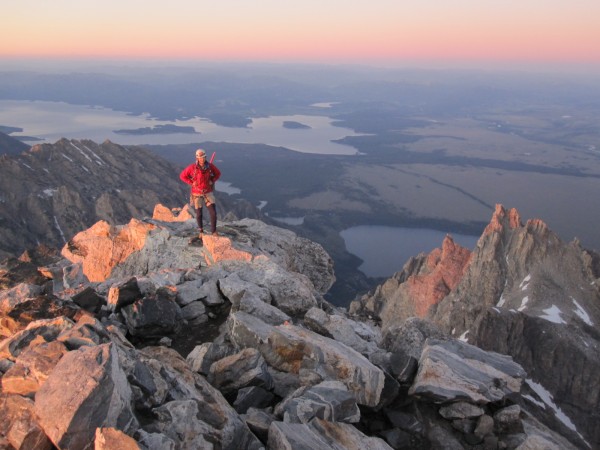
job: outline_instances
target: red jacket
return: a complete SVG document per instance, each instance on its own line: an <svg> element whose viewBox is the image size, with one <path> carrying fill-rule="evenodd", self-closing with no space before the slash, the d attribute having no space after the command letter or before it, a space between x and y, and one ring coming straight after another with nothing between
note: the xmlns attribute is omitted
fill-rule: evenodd
<svg viewBox="0 0 600 450"><path fill-rule="evenodd" d="M192 186L192 194L205 194L213 191L214 183L220 178L221 174L220 170L213 164L206 161L204 167L201 167L196 163L191 164L182 171L179 178L184 182Z"/></svg>

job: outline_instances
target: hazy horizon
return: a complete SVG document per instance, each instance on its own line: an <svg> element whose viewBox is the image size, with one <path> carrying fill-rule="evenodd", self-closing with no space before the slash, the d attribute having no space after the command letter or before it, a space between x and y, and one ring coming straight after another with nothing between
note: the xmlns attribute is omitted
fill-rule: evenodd
<svg viewBox="0 0 600 450"><path fill-rule="evenodd" d="M600 62L574 63L565 64L561 63L517 62L419 61L402 61L380 62L366 61L334 62L307 61L227 60L149 58L145 59L127 58L109 58L87 57L66 58L60 57L13 57L0 55L0 72L29 71L47 73L60 73L96 71L100 73L123 74L123 70L132 71L155 70L163 71L176 70L229 70L241 67L264 71L289 71L295 69L313 69L324 68L334 70L345 70L361 72L365 75L374 70L378 73L422 72L475 73L499 75L503 74L514 75L553 75L561 77L588 78L592 81L598 81L600 74Z"/></svg>
<svg viewBox="0 0 600 450"><path fill-rule="evenodd" d="M260 61L265 62L380 65L388 67L397 65L457 67L486 67L551 66L562 69L582 65L589 68L600 64L600 28L596 25L600 12L600 3L594 0L574 0L570 2L531 0L525 3L515 0L494 3L471 0L458 0L453 2L376 0L344 0L289 2L266 0L259 2L213 2L190 0L173 0L167 7L155 0L140 3L109 0L97 3L91 8L86 2L21 0L3 5L3 21L0 33L0 58L86 58L130 60L186 60L232 62Z"/></svg>

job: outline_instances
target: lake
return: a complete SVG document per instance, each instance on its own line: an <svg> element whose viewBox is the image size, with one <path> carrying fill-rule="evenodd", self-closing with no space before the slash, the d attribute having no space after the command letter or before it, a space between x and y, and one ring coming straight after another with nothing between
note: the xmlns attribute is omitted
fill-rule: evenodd
<svg viewBox="0 0 600 450"><path fill-rule="evenodd" d="M370 277L390 277L396 272L400 271L409 258L423 252L428 253L435 248L440 247L446 234L450 234L455 242L471 250L475 247L479 236L450 233L429 229L420 229L384 226L358 226L343 230L340 234L344 240L348 252L357 256L364 261L358 269Z"/></svg>
<svg viewBox="0 0 600 450"><path fill-rule="evenodd" d="M263 118L253 118L251 124L245 128L224 127L215 124L204 118L197 117L186 120L164 121L153 119L147 114L136 116L123 112L101 107L74 105L62 102L0 100L0 125L10 126L23 128L23 132L10 134L14 137L27 136L42 138L44 142L52 143L63 137L74 139L90 139L98 143L108 140L123 145L138 145L153 144L160 145L198 143L206 141L273 145L304 153L343 155L353 155L357 153L356 149L348 145L331 142L349 136L358 136L353 130L332 125L334 119L321 115L306 115L274 116ZM114 133L114 130L129 130L147 127L156 127L158 125L193 126L197 133L180 133L135 135ZM302 129L284 128L285 121L298 122L311 128ZM316 111L324 108L315 107Z"/></svg>

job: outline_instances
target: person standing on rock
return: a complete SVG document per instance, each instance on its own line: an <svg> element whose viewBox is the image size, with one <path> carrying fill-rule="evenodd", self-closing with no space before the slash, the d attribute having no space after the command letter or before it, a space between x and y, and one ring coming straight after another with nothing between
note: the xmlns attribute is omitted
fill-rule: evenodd
<svg viewBox="0 0 600 450"><path fill-rule="evenodd" d="M203 232L202 209L202 204L205 204L210 216L211 228L212 235L217 235L216 227L217 223L216 200L213 192L215 183L221 177L221 172L213 163L206 160L206 154L204 150L199 149L195 151L196 158L196 162L186 167L180 174L180 179L191 187L190 203L194 206L196 214L196 218L199 230L199 237L202 238Z"/></svg>

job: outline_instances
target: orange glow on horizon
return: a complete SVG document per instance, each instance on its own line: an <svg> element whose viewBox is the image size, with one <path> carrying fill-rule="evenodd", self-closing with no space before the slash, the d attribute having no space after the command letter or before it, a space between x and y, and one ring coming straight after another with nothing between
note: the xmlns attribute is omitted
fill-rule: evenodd
<svg viewBox="0 0 600 450"><path fill-rule="evenodd" d="M600 63L600 27L596 24L600 13L600 3L595 0L573 0L569 7L554 2L505 0L502 4L490 4L468 0L456 0L452 5L410 1L374 0L367 2L355 0L321 2L306 0L301 4L282 5L274 0L264 0L259 4L236 2L236 15L220 4L174 0L173 7L158 7L155 0L136 4L139 10L115 0L105 0L93 16L85 5L65 0L53 0L52 4L37 3L33 0L22 0L6 7L11 19L0 25L0 57L177 59L318 61L421 60L572 62Z"/></svg>

